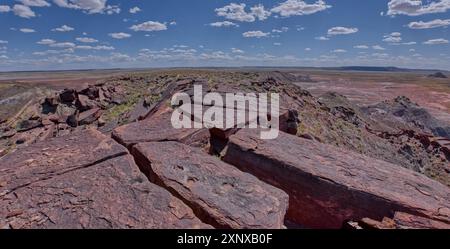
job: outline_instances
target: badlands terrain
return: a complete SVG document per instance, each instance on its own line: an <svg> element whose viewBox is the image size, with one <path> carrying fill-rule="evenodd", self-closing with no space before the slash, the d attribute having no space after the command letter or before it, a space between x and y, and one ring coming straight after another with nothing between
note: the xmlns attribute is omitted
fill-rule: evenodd
<svg viewBox="0 0 450 249"><path fill-rule="evenodd" d="M344 70L243 68L232 69L97 70L91 71L0 73L0 227L8 229L31 228L335 228L361 229L450 228L450 81L445 74L422 72L368 72ZM192 95L194 85L202 85L204 92L232 93L266 92L280 94L280 136L273 140L261 140L257 129L174 129L169 121L174 108L170 100L175 93L184 92Z"/></svg>

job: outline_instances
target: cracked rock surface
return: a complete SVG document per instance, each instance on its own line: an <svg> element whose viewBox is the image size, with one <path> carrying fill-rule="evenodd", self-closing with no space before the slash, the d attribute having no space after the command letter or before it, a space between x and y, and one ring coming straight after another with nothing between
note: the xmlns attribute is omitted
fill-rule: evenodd
<svg viewBox="0 0 450 249"><path fill-rule="evenodd" d="M94 130L87 130L82 132L34 144L25 150L19 150L4 157L0 162L0 225L4 228L212 228L203 223L194 215L191 209L167 191L149 182L136 166L132 157L127 153L126 149L109 138Z"/></svg>

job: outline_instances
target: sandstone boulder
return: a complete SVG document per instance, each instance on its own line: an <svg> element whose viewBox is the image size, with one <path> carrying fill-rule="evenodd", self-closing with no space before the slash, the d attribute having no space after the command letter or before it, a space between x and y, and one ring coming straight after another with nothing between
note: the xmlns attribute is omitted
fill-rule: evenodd
<svg viewBox="0 0 450 249"><path fill-rule="evenodd" d="M340 228L347 220L359 220L365 217L380 220L385 217L393 217L395 211L407 212L419 216L426 217L450 224L450 191L447 186L430 179L423 175L395 165L331 146L282 133L275 140L260 140L258 131L245 129L230 137L224 160L286 191L290 196L290 205L287 218L305 226L316 228Z"/></svg>
<svg viewBox="0 0 450 249"><path fill-rule="evenodd" d="M155 143L141 143L133 147L132 153L141 169L151 180L171 191L174 195L178 196L192 207L197 216L218 228L245 228L249 229L282 228L284 223L284 217L288 203L288 196L282 191L260 181L256 177L242 172L212 156L205 153L199 149L175 142L157 142Z"/></svg>

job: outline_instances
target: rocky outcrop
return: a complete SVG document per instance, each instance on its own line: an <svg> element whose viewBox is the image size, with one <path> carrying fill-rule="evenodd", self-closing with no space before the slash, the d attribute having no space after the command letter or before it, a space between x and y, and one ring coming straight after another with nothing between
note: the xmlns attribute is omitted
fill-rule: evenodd
<svg viewBox="0 0 450 249"><path fill-rule="evenodd" d="M209 155L197 148L193 148L177 142L157 142L155 143L141 143L135 146L132 151L141 169L152 181L171 191L174 195L178 196L186 202L202 220L219 228L249 228L253 229L276 228L282 228L288 203L288 196L282 191L260 181L255 177L240 171L216 158Z"/></svg>
<svg viewBox="0 0 450 249"><path fill-rule="evenodd" d="M444 79L448 78L444 73L440 72L438 72L428 75L429 78L435 78Z"/></svg>
<svg viewBox="0 0 450 249"><path fill-rule="evenodd" d="M121 145L92 129L64 137L56 138L37 143L8 155L0 160L0 227L5 228L210 228L195 217L191 209L165 190L149 182L134 163L133 159Z"/></svg>
<svg viewBox="0 0 450 249"><path fill-rule="evenodd" d="M440 221L446 223L450 223L450 190L445 186L422 175L395 165L331 146L319 143L282 133L276 140L260 140L258 132L254 130L242 130L230 137L224 160L286 191L290 197L290 205L287 218L298 223L309 227L326 228L340 228L346 220L356 220L367 217L379 220L385 217L392 217L395 211L402 211Z"/></svg>
<svg viewBox="0 0 450 249"><path fill-rule="evenodd" d="M362 108L362 111L374 119L378 120L388 126L395 127L399 127L402 129L406 129L405 125L422 131L429 132L436 136L450 138L450 125L433 117L427 110L414 103L408 98L404 96L401 96L394 99L395 100L386 101L370 106Z"/></svg>
<svg viewBox="0 0 450 249"><path fill-rule="evenodd" d="M172 127L171 120L171 112L169 111L158 115L151 116L152 118L122 126L115 129L112 134L112 137L123 145L129 148L133 145L143 142L170 141L176 141L192 145L200 146L207 144L209 139L209 133L207 129L186 129L188 128L178 129Z"/></svg>

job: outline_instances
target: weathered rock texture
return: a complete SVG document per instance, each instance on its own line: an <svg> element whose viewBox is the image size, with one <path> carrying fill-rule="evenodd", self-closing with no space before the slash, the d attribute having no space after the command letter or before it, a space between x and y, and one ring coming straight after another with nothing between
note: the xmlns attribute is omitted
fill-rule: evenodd
<svg viewBox="0 0 450 249"><path fill-rule="evenodd" d="M132 153L141 169L152 181L162 186L181 198L192 207L197 216L218 228L249 228L253 229L282 228L288 203L288 195L282 191L262 182L250 174L244 173L212 156L206 154L199 149L175 142L160 142L156 143L141 143L134 147Z"/></svg>
<svg viewBox="0 0 450 249"><path fill-rule="evenodd" d="M86 130L72 135L53 139L31 145L25 149L19 150L6 156L0 160L0 226L6 228L206 228L210 227L196 218L191 209L167 191L149 182L134 163L133 159L122 146L94 130Z"/></svg>
<svg viewBox="0 0 450 249"><path fill-rule="evenodd" d="M134 145L141 142L171 141L177 141L192 145L201 145L207 143L209 139L209 133L207 129L174 129L171 123L171 112L166 112L160 115L155 115L148 119L119 127L114 130L112 134L113 138L118 141L123 145L129 148Z"/></svg>
<svg viewBox="0 0 450 249"><path fill-rule="evenodd" d="M340 228L346 220L358 220L365 217L380 220L384 217L392 217L395 211L401 211L450 223L450 191L447 187L420 174L395 165L331 146L296 137L283 133L275 140L260 140L258 131L245 129L231 136L224 159L225 161L253 174L266 181L285 190L290 196L290 205L288 213L288 219L309 227L324 228Z"/></svg>

